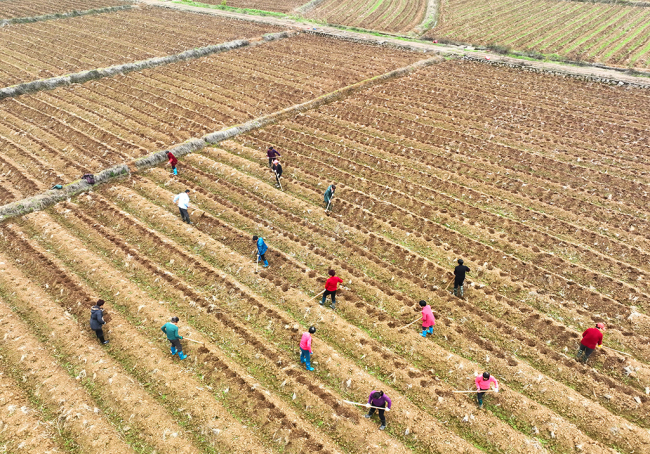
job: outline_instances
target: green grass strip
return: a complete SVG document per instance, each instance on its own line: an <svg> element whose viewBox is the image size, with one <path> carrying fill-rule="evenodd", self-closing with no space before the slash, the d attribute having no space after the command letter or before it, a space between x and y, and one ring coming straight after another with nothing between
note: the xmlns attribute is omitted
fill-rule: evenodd
<svg viewBox="0 0 650 454"><path fill-rule="evenodd" d="M175 3L204 8L214 9L252 15L280 17L280 18L291 17L284 13L269 11L254 9L231 7L224 4L208 4L194 1L190 0L176 0L172 2Z"/></svg>

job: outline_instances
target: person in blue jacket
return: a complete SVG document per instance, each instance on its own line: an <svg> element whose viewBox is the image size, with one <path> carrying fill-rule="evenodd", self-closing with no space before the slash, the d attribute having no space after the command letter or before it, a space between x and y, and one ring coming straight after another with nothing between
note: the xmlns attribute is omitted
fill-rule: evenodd
<svg viewBox="0 0 650 454"><path fill-rule="evenodd" d="M265 268L269 266L268 262L265 257L265 254L268 248L264 241L263 237L253 236L253 241L255 241L257 246L258 256L259 260L262 260L263 264Z"/></svg>
<svg viewBox="0 0 650 454"><path fill-rule="evenodd" d="M178 328L176 324L180 321L178 317L172 317L171 321L162 326L161 329L166 335L171 344L171 349L172 356L177 354L181 360L185 359L188 356L183 353L182 346L180 342L183 338L178 332Z"/></svg>

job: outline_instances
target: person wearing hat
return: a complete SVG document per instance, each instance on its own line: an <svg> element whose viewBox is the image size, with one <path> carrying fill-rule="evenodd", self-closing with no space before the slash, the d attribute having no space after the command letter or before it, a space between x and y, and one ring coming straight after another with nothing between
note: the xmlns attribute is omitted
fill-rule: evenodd
<svg viewBox="0 0 650 454"><path fill-rule="evenodd" d="M276 187L281 187L280 180L282 176L283 170L279 160L275 159L273 162L272 169L275 174L276 178L276 183L277 181Z"/></svg>
<svg viewBox="0 0 650 454"><path fill-rule="evenodd" d="M463 285L465 278L466 273L470 273L470 269L464 265L464 261L460 258L458 261L458 266L455 267L454 273L455 277L454 282L454 286L453 295L463 297Z"/></svg>
<svg viewBox="0 0 650 454"><path fill-rule="evenodd" d="M301 363L305 363L307 371L312 371L315 369L311 365L310 359L313 353L311 344L312 342L312 334L316 333L316 328L312 325L307 332L303 333L300 342L301 358L300 356Z"/></svg>
<svg viewBox="0 0 650 454"><path fill-rule="evenodd" d="M492 384L494 385L496 394L499 392L499 386L498 381L487 372L483 372L483 374L476 377L475 382L477 389L477 399L479 408L483 408L483 399L486 392L490 390Z"/></svg>
<svg viewBox="0 0 650 454"><path fill-rule="evenodd" d="M331 296L331 308L335 310L336 298L336 293L338 284L344 282L341 278L337 276L334 270L329 270L328 273L330 277L326 280L325 285L325 291L323 294L320 304L324 306L327 295Z"/></svg>
<svg viewBox="0 0 650 454"><path fill-rule="evenodd" d="M279 152L275 150L273 146L269 146L267 150L267 155L269 162L269 167L273 168L273 161L274 161L276 157L280 157L281 156Z"/></svg>
<svg viewBox="0 0 650 454"><path fill-rule="evenodd" d="M183 221L189 224L193 224L190 220L188 212L189 204L189 194L190 190L186 189L184 192L180 193L174 197L173 202L177 204Z"/></svg>
<svg viewBox="0 0 650 454"><path fill-rule="evenodd" d="M420 300L419 304L422 308L422 331L421 335L426 338L427 334L433 334L433 327L435 324L435 316L434 316L430 305L428 305L424 300Z"/></svg>
<svg viewBox="0 0 650 454"><path fill-rule="evenodd" d="M188 357L183 353L182 348L180 341L183 337L178 335L178 328L176 324L180 321L178 317L172 317L171 321L162 326L161 329L166 335L171 344L171 350L172 356L178 353L179 358L182 360Z"/></svg>
<svg viewBox="0 0 650 454"><path fill-rule="evenodd" d="M166 154L169 160L169 163L172 169L174 175L177 175L177 170L176 166L178 161L176 157L169 151L167 151Z"/></svg>
<svg viewBox="0 0 650 454"><path fill-rule="evenodd" d="M102 307L104 304L104 300L99 299L95 305L91 308L90 325L91 328L95 333L97 337L102 344L108 344L110 340L105 340L103 332L103 325L107 323L103 318L103 311Z"/></svg>
<svg viewBox="0 0 650 454"><path fill-rule="evenodd" d="M330 207L331 207L331 201L334 195L336 188L336 186L333 182L332 184L328 186L327 190L325 191L324 196L325 208L327 212Z"/></svg>
<svg viewBox="0 0 650 454"><path fill-rule="evenodd" d="M367 406L378 407L383 409L378 409L378 412L381 423L379 430L385 430L386 426L385 410L382 408L386 407L390 410L392 403L391 399L385 394L381 391L375 391L373 390L370 394L368 401ZM375 412L376 408L370 408L369 413L365 415L365 418L371 418Z"/></svg>
<svg viewBox="0 0 650 454"><path fill-rule="evenodd" d="M606 328L603 323L597 323L595 328L589 328L583 332L580 346L576 356L576 360L583 363L586 363L589 357L596 348L602 348L603 335L602 331Z"/></svg>
<svg viewBox="0 0 650 454"><path fill-rule="evenodd" d="M269 266L269 264L265 257L265 254L268 249L267 245L265 243L263 237L253 236L253 241L256 242L257 249L258 255L258 260L262 260L263 264L265 268Z"/></svg>

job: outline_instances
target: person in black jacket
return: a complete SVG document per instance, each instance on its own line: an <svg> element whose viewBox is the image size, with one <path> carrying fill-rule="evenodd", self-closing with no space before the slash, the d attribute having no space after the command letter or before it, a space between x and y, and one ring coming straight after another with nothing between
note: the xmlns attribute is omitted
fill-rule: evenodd
<svg viewBox="0 0 650 454"><path fill-rule="evenodd" d="M106 322L103 318L103 311L102 306L104 305L104 301L100 298L95 305L91 309L90 326L93 331L95 331L97 337L102 344L107 344L110 342L104 339L103 326Z"/></svg>
<svg viewBox="0 0 650 454"><path fill-rule="evenodd" d="M469 268L462 263L464 263L462 259L459 259L458 262L459 265L455 267L454 273L455 277L453 295L463 297L463 285L465 278L465 274L470 272Z"/></svg>
<svg viewBox="0 0 650 454"><path fill-rule="evenodd" d="M278 160L277 159L273 161L273 164L272 169L275 174L276 178L276 183L277 181L276 187L281 187L280 179L282 176L283 171L282 166Z"/></svg>

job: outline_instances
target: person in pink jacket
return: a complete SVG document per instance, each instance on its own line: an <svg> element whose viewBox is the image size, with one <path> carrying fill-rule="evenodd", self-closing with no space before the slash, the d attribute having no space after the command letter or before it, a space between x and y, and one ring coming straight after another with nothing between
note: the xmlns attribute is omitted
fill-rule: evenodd
<svg viewBox="0 0 650 454"><path fill-rule="evenodd" d="M482 375L478 375L475 380L475 383L477 387L477 397L479 408L483 408L483 399L485 392L490 389L492 384L494 384L496 394L499 392L499 386L498 381L487 372L484 372Z"/></svg>
<svg viewBox="0 0 650 454"><path fill-rule="evenodd" d="M426 338L427 334L433 334L433 327L435 324L435 316L434 316L430 305L428 305L424 300L420 300L419 304L422 308L422 331L421 335Z"/></svg>
<svg viewBox="0 0 650 454"><path fill-rule="evenodd" d="M303 333L300 342L301 358L301 363L305 363L307 371L312 371L315 369L311 367L310 360L312 352L311 342L312 340L312 334L316 333L316 328L312 325L307 332Z"/></svg>

